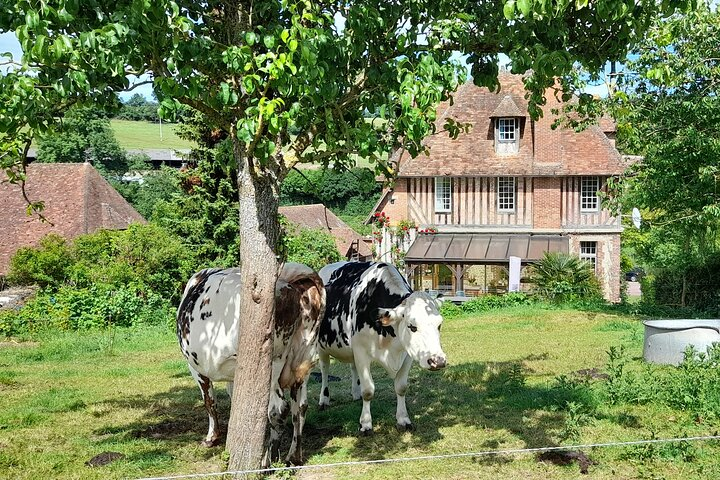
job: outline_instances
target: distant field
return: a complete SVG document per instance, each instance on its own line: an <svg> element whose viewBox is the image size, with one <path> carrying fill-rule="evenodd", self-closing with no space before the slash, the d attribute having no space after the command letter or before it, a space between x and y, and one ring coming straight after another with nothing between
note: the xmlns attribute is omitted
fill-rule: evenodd
<svg viewBox="0 0 720 480"><path fill-rule="evenodd" d="M160 124L147 122L122 120L112 119L111 123L116 139L121 146L126 149L185 149L190 148L194 145L190 142L180 138L174 133L175 125L163 123L162 128L162 139L160 134L161 130Z"/></svg>

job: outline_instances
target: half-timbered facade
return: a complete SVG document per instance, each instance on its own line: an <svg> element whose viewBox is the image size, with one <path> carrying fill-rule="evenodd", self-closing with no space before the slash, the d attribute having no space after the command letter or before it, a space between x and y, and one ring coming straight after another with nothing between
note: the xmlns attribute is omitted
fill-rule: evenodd
<svg viewBox="0 0 720 480"><path fill-rule="evenodd" d="M522 77L500 72L501 89L497 94L467 83L454 94L454 103L441 105L438 111L438 127L448 118L471 124L471 130L453 140L443 133L432 135L425 142L430 154L413 158L401 150L391 159L398 163L398 177L392 189L386 190L375 211L384 211L394 224L402 220L414 222L421 230L431 226L438 231L433 236L418 235L404 257L418 288L466 290L490 290L487 276L497 277L497 271L488 273L487 265L507 266L509 256L520 256L523 265L537 261L546 250L570 252L593 263L608 300L618 301L620 288L620 218L603 209L599 193L606 188L607 179L621 173L627 167L614 145L612 125L608 121L580 132L551 126L556 117L550 111L561 106L552 89L547 92L548 101L543 117L536 121L528 116ZM438 271L437 265L443 265L445 275ZM490 245L496 245L497 251L491 252Z"/></svg>

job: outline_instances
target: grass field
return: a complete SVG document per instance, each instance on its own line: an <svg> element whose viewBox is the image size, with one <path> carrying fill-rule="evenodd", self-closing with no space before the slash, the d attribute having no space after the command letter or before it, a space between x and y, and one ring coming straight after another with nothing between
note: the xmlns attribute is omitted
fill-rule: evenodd
<svg viewBox="0 0 720 480"><path fill-rule="evenodd" d="M120 146L126 149L186 149L192 147L192 143L186 140L179 138L175 133L175 124L162 123L162 140L160 134L160 125L157 123L133 121L113 119L111 122L111 127Z"/></svg>
<svg viewBox="0 0 720 480"><path fill-rule="evenodd" d="M604 371L609 347L624 345L639 368L642 345L642 328L636 318L566 309L526 307L446 320L442 330L443 344L451 365L442 372L426 372L415 366L411 372L407 406L417 431L402 433L395 430L394 399L391 383L384 372L375 369L376 396L372 404L375 435L359 438L356 428L362 404L350 400L348 367L333 363L331 373L341 379L330 384L332 407L322 412L316 408L320 384L311 379L309 391L310 404L305 432L305 455L309 465L350 461L682 436L714 434L720 427L717 421L698 421L685 412L649 405L597 405L591 417L568 406L582 403L583 388L568 387L567 379L579 379L575 384L593 388ZM222 446L206 449L198 445L207 430L207 420L198 391L179 352L174 333L157 327L131 331L57 334L28 344L0 343L0 477L11 479L63 478L127 478L223 471L227 458ZM299 479L405 479L428 478L467 479L572 479L581 477L577 463L561 466L526 455L499 455L310 470L293 474ZM692 445L591 449L584 452L592 459L589 478L597 479L638 478L720 478L720 443L707 442ZM102 467L89 467L84 463L103 452L119 452L125 457ZM228 419L229 403L223 387L218 389L221 417Z"/></svg>

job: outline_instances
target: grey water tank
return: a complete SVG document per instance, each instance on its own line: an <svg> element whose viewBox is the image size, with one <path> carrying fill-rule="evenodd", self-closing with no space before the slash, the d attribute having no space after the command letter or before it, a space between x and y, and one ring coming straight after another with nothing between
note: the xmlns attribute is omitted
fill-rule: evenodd
<svg viewBox="0 0 720 480"><path fill-rule="evenodd" d="M645 360L652 363L678 365L683 361L685 349L690 345L694 346L695 350L699 352L706 352L711 345L716 342L720 343L720 320L716 319L710 320L684 319L682 320L648 320L643 322L645 328L643 354Z"/></svg>

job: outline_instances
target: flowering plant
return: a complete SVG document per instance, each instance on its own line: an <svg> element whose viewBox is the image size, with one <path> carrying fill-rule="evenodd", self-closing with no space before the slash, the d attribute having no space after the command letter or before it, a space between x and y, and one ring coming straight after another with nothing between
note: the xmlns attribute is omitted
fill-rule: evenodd
<svg viewBox="0 0 720 480"><path fill-rule="evenodd" d="M426 227L428 228L420 229L419 228L418 233L421 234L434 234L438 232L437 228L435 227Z"/></svg>
<svg viewBox="0 0 720 480"><path fill-rule="evenodd" d="M384 211L382 212L377 212L373 214L372 221L373 226L377 228L382 228L390 225L390 217L386 215Z"/></svg>
<svg viewBox="0 0 720 480"><path fill-rule="evenodd" d="M417 227L414 221L412 220L402 220L398 222L397 227L397 232L400 234L405 234L409 232L409 230L413 229L417 229Z"/></svg>

